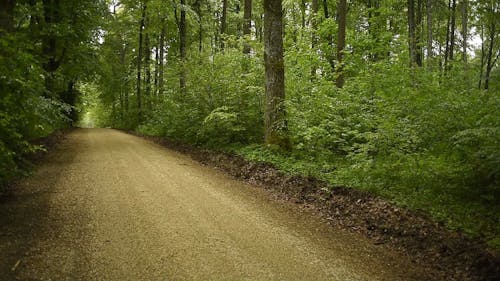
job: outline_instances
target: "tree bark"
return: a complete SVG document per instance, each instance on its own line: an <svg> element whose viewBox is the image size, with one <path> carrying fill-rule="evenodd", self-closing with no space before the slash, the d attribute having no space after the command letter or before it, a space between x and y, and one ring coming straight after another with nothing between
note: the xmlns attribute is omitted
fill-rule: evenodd
<svg viewBox="0 0 500 281"><path fill-rule="evenodd" d="M318 0L312 0L311 11L311 49L314 54L316 53L316 49L318 41L317 30L318 25L317 20L318 13L319 9ZM313 64L311 68L311 79L313 79L316 75L317 68L315 64Z"/></svg>
<svg viewBox="0 0 500 281"><path fill-rule="evenodd" d="M324 13L325 18L328 19L329 17L328 3L327 0L324 0L322 1Z"/></svg>
<svg viewBox="0 0 500 281"><path fill-rule="evenodd" d="M203 28L201 4L201 0L196 0L196 2L194 4L194 8L198 16L198 51L200 55L203 49Z"/></svg>
<svg viewBox="0 0 500 281"><path fill-rule="evenodd" d="M416 36L415 40L416 54L416 64L420 67L424 66L423 65L423 51L421 42L423 41L423 0L417 0L416 21Z"/></svg>
<svg viewBox="0 0 500 281"><path fill-rule="evenodd" d="M484 25L481 25L481 30L480 34L481 42L481 51L480 70L478 86L478 89L481 89L482 87L483 74L484 70L485 53L485 49L484 30Z"/></svg>
<svg viewBox="0 0 500 281"><path fill-rule="evenodd" d="M407 6L408 12L408 30L409 34L408 39L409 48L410 66L413 67L417 64L416 35L415 13L415 4L414 0L409 0L407 1L408 7Z"/></svg>
<svg viewBox="0 0 500 281"><path fill-rule="evenodd" d="M300 8L301 12L301 24L302 30L304 30L306 26L306 2L305 0L301 0Z"/></svg>
<svg viewBox="0 0 500 281"><path fill-rule="evenodd" d="M465 65L467 62L467 50L468 30L468 17L467 19L468 13L468 1L466 0L462 0L462 41L462 55L463 55L462 59Z"/></svg>
<svg viewBox="0 0 500 281"><path fill-rule="evenodd" d="M152 78L151 71L151 45L149 33L147 29L149 25L149 17L150 16L146 15L145 23L144 48L145 49L144 56L144 65L146 77L145 78L145 90L144 101L148 109L149 108L150 109L152 104L151 101L151 82Z"/></svg>
<svg viewBox="0 0 500 281"><path fill-rule="evenodd" d="M450 38L449 57L449 61L453 61L454 57L454 51L455 41L456 17L456 0L452 0L451 22L450 31Z"/></svg>
<svg viewBox="0 0 500 281"><path fill-rule="evenodd" d="M13 31L14 27L14 10L16 2L15 0L0 0L0 36L4 33L9 33Z"/></svg>
<svg viewBox="0 0 500 281"><path fill-rule="evenodd" d="M487 60L486 65L486 69L484 83L484 89L487 90L489 89L490 76L493 65L494 65L493 60L493 51L494 43L496 32L496 28L495 19L491 19L491 22L489 30L489 44L488 51L486 59Z"/></svg>
<svg viewBox="0 0 500 281"><path fill-rule="evenodd" d="M285 148L289 148L288 130L287 125L284 101L285 101L284 68L283 37L283 21L282 0L263 0L264 10L264 43L265 49L264 54L266 83L265 81L266 104L265 113L265 143L272 144Z"/></svg>
<svg viewBox="0 0 500 281"><path fill-rule="evenodd" d="M225 45L225 37L227 26L227 0L223 0L222 12L221 21L221 28L220 32L221 36L220 42L221 47L221 51L224 51Z"/></svg>
<svg viewBox="0 0 500 281"><path fill-rule="evenodd" d="M159 59L160 53L159 55L160 50L159 46L160 42L160 35L156 36L155 35L157 42L155 43L157 43L154 48L155 57L154 60L154 67L155 65L154 72L154 81L153 86L154 84L153 96L157 96L158 92L159 80L159 63L160 63Z"/></svg>
<svg viewBox="0 0 500 281"><path fill-rule="evenodd" d="M338 24L337 49L337 63L338 61L337 74L336 85L338 88L342 88L344 84L343 63L343 59L346 42L346 32L347 10L347 4L346 0L339 0L337 4L337 13L338 17L337 20Z"/></svg>
<svg viewBox="0 0 500 281"><path fill-rule="evenodd" d="M433 48L433 29L432 8L432 4L433 0L426 0L426 13L427 33L427 68L430 69L432 68Z"/></svg>
<svg viewBox="0 0 500 281"><path fill-rule="evenodd" d="M446 71L448 67L449 53L450 43L449 45L450 40L450 36L451 30L450 31L451 21L451 14L452 4L452 0L449 0L448 3L448 13L449 13L447 21L446 39L445 43L444 62L444 70Z"/></svg>
<svg viewBox="0 0 500 281"><path fill-rule="evenodd" d="M185 10L186 0L180 0L181 6L182 6L180 14L179 29L179 41L180 63L180 77L179 81L181 94L184 96L186 93L186 71L185 67L186 59L186 43L187 35L186 18L186 14Z"/></svg>
<svg viewBox="0 0 500 281"><path fill-rule="evenodd" d="M142 96L141 87L142 81L141 77L142 75L141 70L142 72L143 47L143 34L145 26L145 20L147 8L147 4L146 2L142 2L142 13L140 22L139 27L139 44L137 60L137 83L136 87L137 99L138 117L140 122L142 115Z"/></svg>
<svg viewBox="0 0 500 281"><path fill-rule="evenodd" d="M333 73L335 70L335 54L332 52L334 51L328 51L326 55L330 66ZM328 4L327 0L323 0L323 8L325 19L329 19L331 17L330 16L328 8ZM327 37L329 47L332 48L329 50L333 50L333 34L331 33L329 33Z"/></svg>
<svg viewBox="0 0 500 281"><path fill-rule="evenodd" d="M243 51L244 54L248 54L251 52L251 48L247 41L245 40L249 40L249 37L251 32L251 28L252 8L252 0L244 0L244 17L243 30L243 34L245 42L244 44Z"/></svg>
<svg viewBox="0 0 500 281"><path fill-rule="evenodd" d="M164 15L161 20L161 29L159 47L159 59L158 88L158 95L163 95L164 87L164 68L165 48L166 26L166 20Z"/></svg>

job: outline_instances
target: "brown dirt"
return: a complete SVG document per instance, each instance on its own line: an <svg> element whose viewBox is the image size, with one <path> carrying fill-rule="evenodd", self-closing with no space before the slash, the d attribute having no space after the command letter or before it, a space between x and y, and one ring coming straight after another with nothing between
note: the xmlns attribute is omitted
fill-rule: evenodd
<svg viewBox="0 0 500 281"><path fill-rule="evenodd" d="M185 153L201 163L218 169L238 179L243 180L251 184L260 186L271 192L275 198L300 204L304 208L313 210L320 216L327 219L330 225L338 229L343 229L369 237L374 245L378 245L383 249L395 249L411 258L414 263L425 266L439 280L500 280L500 255L498 250L489 248L485 242L478 239L471 239L459 232L449 230L444 224L434 221L425 214L401 208L381 198L360 190L339 186L332 187L326 183L310 177L291 176L279 170L269 163L255 163L234 155L201 149L156 137L145 137L162 145Z"/></svg>
<svg viewBox="0 0 500 281"><path fill-rule="evenodd" d="M16 185L12 195L0 204L0 280L343 280L440 280L431 271L414 262L407 256L374 243L361 235L333 228L309 210L283 200L277 201L270 198L268 191L233 179L209 167L204 167L187 156L165 148L143 139L110 129L80 129L72 132L51 152L46 155L32 176Z"/></svg>

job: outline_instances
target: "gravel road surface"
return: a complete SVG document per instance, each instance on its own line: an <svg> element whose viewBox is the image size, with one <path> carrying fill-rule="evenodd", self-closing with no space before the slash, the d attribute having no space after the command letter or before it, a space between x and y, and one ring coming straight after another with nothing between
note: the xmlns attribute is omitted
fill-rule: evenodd
<svg viewBox="0 0 500 281"><path fill-rule="evenodd" d="M421 270L406 257L376 245L362 237L334 229L308 211L290 203L275 201L265 190L234 180L215 170L201 165L184 155L164 148L141 138L110 129L79 129L74 131L48 155L32 176L18 184L13 194L0 202L0 280L343 280L426 280Z"/></svg>

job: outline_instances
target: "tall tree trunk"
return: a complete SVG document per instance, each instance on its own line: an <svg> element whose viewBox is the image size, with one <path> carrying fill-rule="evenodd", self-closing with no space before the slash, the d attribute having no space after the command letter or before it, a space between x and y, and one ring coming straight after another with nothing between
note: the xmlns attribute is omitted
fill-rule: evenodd
<svg viewBox="0 0 500 281"><path fill-rule="evenodd" d="M327 0L324 0L322 1L324 13L325 18L328 19L329 17L328 3Z"/></svg>
<svg viewBox="0 0 500 281"><path fill-rule="evenodd" d="M147 2L142 2L142 13L140 22L139 27L139 44L137 62L137 83L136 87L137 95L137 99L138 117L140 122L142 118L142 94L141 89L142 79L142 75L141 71L142 71L143 49L143 34L145 26L145 20L147 8Z"/></svg>
<svg viewBox="0 0 500 281"><path fill-rule="evenodd" d="M450 38L449 57L449 61L453 61L454 57L454 50L456 35L455 37L456 21L456 0L452 0L451 22L450 31Z"/></svg>
<svg viewBox="0 0 500 281"><path fill-rule="evenodd" d="M46 71L50 73L54 72L58 69L59 65L56 54L57 52L57 42L53 31L50 26L51 25L60 21L59 12L59 0L43 0L43 6L44 22L46 27L48 27L42 40L42 52L46 60L43 66Z"/></svg>
<svg viewBox="0 0 500 281"><path fill-rule="evenodd" d="M409 34L408 38L410 63L410 66L414 67L413 66L417 65L417 60L416 33L415 12L415 1L413 0L409 0L407 1L408 7L407 6L408 14L408 30Z"/></svg>
<svg viewBox="0 0 500 281"><path fill-rule="evenodd" d="M243 53L248 55L251 51L251 47L246 40L249 40L249 37L251 32L251 28L252 8L252 0L244 0L244 14L243 31L244 39L245 41L243 49Z"/></svg>
<svg viewBox="0 0 500 281"><path fill-rule="evenodd" d="M123 80L121 81L120 86L120 91L123 92L124 96L124 104L125 110L128 114L129 108L129 97L128 84L127 79L122 77ZM126 60L127 46L128 45L124 44L121 49L120 52L120 61L122 69L126 69ZM122 90L125 85L125 91Z"/></svg>
<svg viewBox="0 0 500 281"><path fill-rule="evenodd" d="M333 51L329 51L326 56L332 71L333 73L335 70L335 53L334 55ZM331 17L330 16L328 8L328 4L327 0L323 0L323 8L325 19L329 19ZM331 33L330 32L327 36L328 44L330 48L330 50L333 50L333 34Z"/></svg>
<svg viewBox="0 0 500 281"><path fill-rule="evenodd" d="M300 8L301 12L301 24L302 30L304 30L306 25L306 2L305 0L301 0Z"/></svg>
<svg viewBox="0 0 500 281"><path fill-rule="evenodd" d="M159 82L159 67L160 63L159 59L160 53L159 43L160 45L160 36L161 35L157 34L156 39L156 44L154 48L154 52L155 56L154 61L154 68L154 90L152 91L152 95L155 96L159 95L158 94Z"/></svg>
<svg viewBox="0 0 500 281"><path fill-rule="evenodd" d="M451 16L452 4L452 0L449 0L448 3L448 13L447 22L446 39L445 43L444 62L444 69L445 71L448 69L449 53L450 45L450 41L451 27L450 29L451 23Z"/></svg>
<svg viewBox="0 0 500 281"><path fill-rule="evenodd" d="M265 115L265 142L268 144L273 144L288 148L289 146L288 132L285 107L284 103L285 99L283 43L283 21L282 0L263 0L264 10L264 43L265 49L264 54L266 83L265 81L266 104Z"/></svg>
<svg viewBox="0 0 500 281"><path fill-rule="evenodd" d="M164 15L161 20L161 29L159 47L159 67L158 80L159 78L158 85L158 95L163 95L164 87L164 70L165 48L166 26L166 20Z"/></svg>
<svg viewBox="0 0 500 281"><path fill-rule="evenodd" d="M426 0L426 12L427 32L427 67L429 70L432 69L433 49L433 29L432 8L432 4L433 0Z"/></svg>
<svg viewBox="0 0 500 281"><path fill-rule="evenodd" d="M484 69L485 57L485 49L484 30L484 25L481 25L481 30L480 34L481 42L481 52L480 69L478 87L478 89L481 89L482 87L483 73Z"/></svg>
<svg viewBox="0 0 500 281"><path fill-rule="evenodd" d="M186 21L186 12L185 10L186 0L180 0L182 7L180 14L179 29L179 41L180 63L180 77L179 81L181 94L184 96L186 93L186 69L185 65L186 61L187 30Z"/></svg>
<svg viewBox="0 0 500 281"><path fill-rule="evenodd" d="M342 88L344 84L343 63L344 51L346 43L346 33L347 11L347 4L346 0L339 0L337 4L337 13L338 17L337 20L338 24L337 43L337 59L338 63L336 85L338 88Z"/></svg>
<svg viewBox="0 0 500 281"><path fill-rule="evenodd" d="M220 31L221 37L221 41L220 46L221 44L221 50L224 51L225 45L225 36L227 28L227 0L223 0L222 12L221 21L221 27Z"/></svg>
<svg viewBox="0 0 500 281"><path fill-rule="evenodd" d="M462 41L462 55L463 55L462 59L465 65L467 62L467 50L468 30L468 1L466 0L462 0Z"/></svg>
<svg viewBox="0 0 500 281"><path fill-rule="evenodd" d="M9 33L13 31L14 27L14 10L16 2L15 0L0 0L0 36L4 33Z"/></svg>
<svg viewBox="0 0 500 281"><path fill-rule="evenodd" d="M484 89L487 90L489 89L490 76L493 65L494 65L493 60L493 51L494 43L496 32L496 28L495 19L491 19L491 22L489 30L489 46L487 55L486 60L487 60L486 67L485 80L484 85Z"/></svg>
<svg viewBox="0 0 500 281"><path fill-rule="evenodd" d="M416 62L419 67L423 67L423 53L422 44L421 44L423 40L423 0L417 0L416 21L416 40L415 44L416 50Z"/></svg>
<svg viewBox="0 0 500 281"><path fill-rule="evenodd" d="M194 9L198 16L198 51L200 55L203 49L203 44L202 46L203 40L203 26L202 15L201 4L201 0L196 0L196 2L194 4Z"/></svg>
<svg viewBox="0 0 500 281"><path fill-rule="evenodd" d="M314 54L317 54L316 49L318 41L317 29L318 27L318 20L317 18L319 9L318 0L312 0L311 11L311 49ZM312 67L311 68L311 79L312 79L316 76L317 66L313 63Z"/></svg>
<svg viewBox="0 0 500 281"><path fill-rule="evenodd" d="M150 16L146 15L145 26L145 44L144 61L145 65L144 65L146 77L145 78L145 94L144 101L147 107L147 108L151 109L151 104L152 106L151 99L151 82L152 78L151 71L151 45L149 33L147 29L149 26L149 17Z"/></svg>

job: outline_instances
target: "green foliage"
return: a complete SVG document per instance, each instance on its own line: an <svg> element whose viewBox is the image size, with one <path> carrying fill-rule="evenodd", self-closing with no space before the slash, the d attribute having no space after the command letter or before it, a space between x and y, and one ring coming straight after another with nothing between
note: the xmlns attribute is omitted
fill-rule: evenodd
<svg viewBox="0 0 500 281"><path fill-rule="evenodd" d="M43 5L56 5L55 3L34 1L32 5L25 1L15 1L14 10L9 12L16 25L7 31L0 29L0 189L17 177L27 173L30 166L28 156L44 148L33 144L34 140L48 135L55 130L71 125L74 117L74 100L77 93L72 86L78 78L87 78L92 65L92 45L94 38L102 2L96 1L71 1L58 4L58 18L50 22L40 20L49 9L43 9ZM53 48L47 46L47 42L52 42ZM53 64L49 67L49 60Z"/></svg>
<svg viewBox="0 0 500 281"><path fill-rule="evenodd" d="M220 35L220 18L213 18L213 11L220 11L218 1L207 1L199 7L187 3L187 59L181 63L179 51L178 16L173 8L161 1L153 0L147 3L156 12L150 14L144 33L148 35L152 46L149 66L142 60L142 82L136 79L138 59L140 7L134 1L123 1L122 11L107 18L106 31L99 53L99 77L89 90L82 85L82 112L90 112L95 125L137 130L148 135L162 136L188 143L237 153L251 160L270 162L289 173L314 176L336 185L343 185L368 190L404 206L423 210L452 227L459 228L472 235L481 235L498 242L500 145L499 62L492 64L489 91L477 89L479 73L485 74L485 51L489 45L488 30L496 14L486 2L470 3L469 41L482 29L483 54L478 46L468 45L477 52L463 55L456 39L455 58L444 67L444 47L448 39L446 29L435 24L447 22L449 14L446 5L440 2L432 7L433 29L428 31L424 21L419 47L424 49L423 67L409 67L408 32L406 13L407 3L400 1L350 1L348 14L347 41L342 68L347 83L341 90L334 85L340 68L336 59L336 40L335 1L327 1L329 19L322 8L314 19L318 27L314 30L310 5L305 5L303 14L301 1L285 1L285 29L286 107L289 133L293 148L290 152L263 145L264 85L261 3L254 5L252 34L243 39L241 35L242 14L229 9L227 34ZM156 53L163 24L165 24L165 59L159 63ZM159 82L144 76L149 72L156 74L160 64L166 67L158 80L164 82L164 91L159 94ZM431 32L434 57L428 57L424 38ZM143 107L138 109L137 86L142 91ZM251 45L252 52L246 55L242 53L243 42ZM179 81L184 74L187 88L182 92ZM493 44L493 55L498 53L498 44ZM219 49L223 39L225 50ZM465 56L468 62L458 59Z"/></svg>

